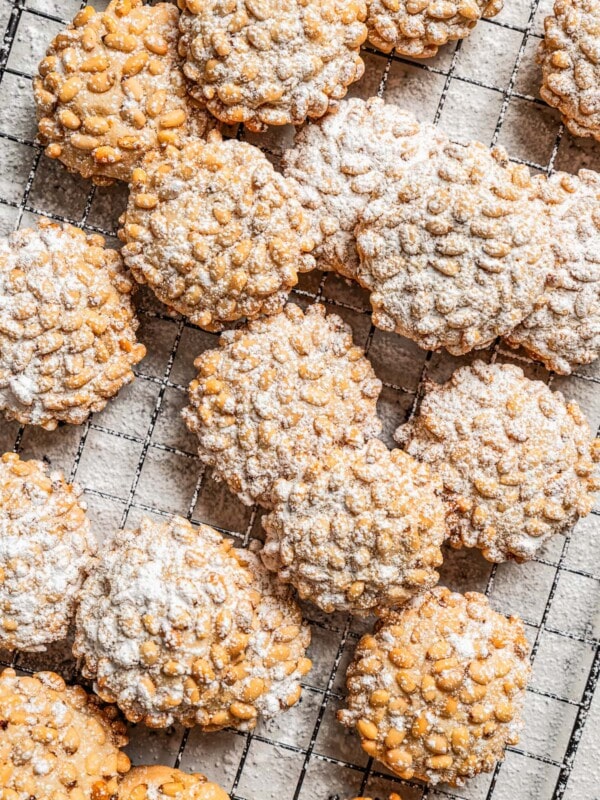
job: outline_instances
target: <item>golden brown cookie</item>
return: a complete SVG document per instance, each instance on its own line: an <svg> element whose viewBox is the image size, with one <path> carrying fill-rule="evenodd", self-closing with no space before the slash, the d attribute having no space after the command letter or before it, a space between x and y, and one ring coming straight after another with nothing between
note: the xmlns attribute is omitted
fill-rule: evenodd
<svg viewBox="0 0 600 800"><path fill-rule="evenodd" d="M0 292L2 299L0 310L0 408L8 419L53 430L59 422L82 424L90 413L102 410L109 399L134 378L132 367L145 356L145 347L136 341L137 321L131 299L133 284L118 253L105 247L101 235L88 235L78 228L41 219L36 229L23 229L0 241Z"/></svg>
<svg viewBox="0 0 600 800"><path fill-rule="evenodd" d="M76 621L75 655L81 659L83 674L94 682L94 689L104 701L116 703L130 721L161 729L175 723L214 731L229 726L244 730L254 729L259 715L265 719L295 704L301 696L300 681L312 665L305 655L311 633L289 591L273 581L255 553L232 547L232 542L208 526L193 527L184 518L175 517L161 524L145 518L137 530L119 531L106 543L96 566L84 584Z"/></svg>
<svg viewBox="0 0 600 800"><path fill-rule="evenodd" d="M464 595L439 587L414 599L403 610L391 612L376 624L374 632L361 638L347 674L347 708L338 713L343 725L356 728L364 751L404 779L418 779L434 784L463 785L466 779L491 770L503 756L506 745L517 743L521 726L520 713L530 669L527 657L528 647L523 624L518 617L507 618L491 609L485 596L471 591Z"/></svg>
<svg viewBox="0 0 600 800"><path fill-rule="evenodd" d="M314 252L318 269L335 271L346 277L356 280L359 260L356 245L355 229L372 194L414 167L416 163L428 157L432 143L439 135L435 127L418 122L412 114L372 96L367 101L357 98L342 101L337 109L314 124L304 126L298 130L293 147L284 152L282 163L284 174L297 182L301 200L312 222L312 230L317 246Z"/></svg>
<svg viewBox="0 0 600 800"><path fill-rule="evenodd" d="M400 450L389 451L381 440L373 439L362 449L339 448L324 456L321 470L301 481L279 481L274 489L275 509L261 520L268 536L261 555L267 567L277 573L278 579L293 585L301 598L311 600L326 612L341 611L363 614L401 605L416 593L434 586L439 577L435 569L442 563L441 546L446 536L444 503L440 498L441 482L425 467Z"/></svg>
<svg viewBox="0 0 600 800"><path fill-rule="evenodd" d="M126 243L121 253L137 280L150 286L162 302L188 317L191 322L209 330L220 330L225 322L280 311L291 288L297 283L299 273L314 268L314 260L310 254L314 244L309 228L309 221L299 202L294 185L278 174L260 150L246 143L211 136L209 143L191 142L179 149L173 147L151 154L134 173L128 207L121 220L120 238Z"/></svg>
<svg viewBox="0 0 600 800"><path fill-rule="evenodd" d="M40 141L45 145L47 155L61 160L69 170L106 186L116 179L129 182L133 170L146 153L170 144L179 145L189 137L203 137L214 124L211 119L187 93L177 46L179 13L175 5L163 2L153 6L142 4L142 0L111 0L105 12L96 12L92 6L83 7L68 27L55 37L39 67L39 74L34 80L34 93L38 112Z"/></svg>
<svg viewBox="0 0 600 800"><path fill-rule="evenodd" d="M474 142L462 146L442 140L433 144L429 156L375 194L365 211L356 231L360 262L358 281L371 292L374 324L386 331L394 331L414 340L423 348L435 350L444 347L455 356L487 346L498 336L508 333L533 310L535 302L542 294L552 261L546 238L546 217L540 204L531 200L532 185L528 168L511 164L505 152Z"/></svg>
<svg viewBox="0 0 600 800"><path fill-rule="evenodd" d="M371 0L368 4L368 37L370 44L386 53L394 51L399 55L417 58L431 58L437 54L438 48L450 42L466 38L481 18L487 19L495 16L502 10L503 0L417 0Z"/></svg>
<svg viewBox="0 0 600 800"><path fill-rule="evenodd" d="M0 648L30 651L43 650L47 644L65 638L74 615L80 589L91 563L96 547L79 487L66 482L61 472L49 470L45 463L38 461L22 461L16 453L5 453L0 460Z"/></svg>
<svg viewBox="0 0 600 800"><path fill-rule="evenodd" d="M229 796L220 786L207 780L203 774L187 774L179 770L164 766L140 766L131 769L120 783L118 796L119 800L165 800L170 797L176 800L228 800Z"/></svg>
<svg viewBox="0 0 600 800"><path fill-rule="evenodd" d="M222 333L219 348L206 351L194 362L199 374L189 385L189 406L182 412L188 428L198 436L200 458L245 504L259 503L268 508L272 507L274 485L280 479L297 479L319 470L322 459L335 445L361 446L382 429L375 409L381 385L362 349L353 345L351 329L336 315L326 315L324 305L312 305L305 311L289 303L279 314L251 322L247 327Z"/></svg>
<svg viewBox="0 0 600 800"><path fill-rule="evenodd" d="M543 382L527 379L520 368L509 364L488 365L478 361L456 371L449 382L442 386L431 385L415 418L397 431L396 437L413 457L426 463L441 476L445 494L451 509L448 518L451 544L457 547L478 547L489 561L499 562L511 559L521 562L533 558L551 535L568 531L579 519L590 513L599 484L595 467L600 458L600 440L594 439L580 407L575 402L567 403L561 393L551 391Z"/></svg>
<svg viewBox="0 0 600 800"><path fill-rule="evenodd" d="M116 796L119 780L130 768L129 758L119 749L127 744L126 727L118 718L115 707L103 707L79 686L67 686L61 677L51 672L41 672L31 677L19 676L10 668L0 673L0 796L5 800L50 800L97 800Z"/></svg>
<svg viewBox="0 0 600 800"><path fill-rule="evenodd" d="M513 347L521 346L533 357L543 362L547 368L562 374L568 374L579 365L592 363L600 354L600 175L590 170L581 170L577 176L561 172L554 173L548 180L543 175L536 178L539 194L546 205L549 214L548 239L554 258L554 266L548 278L544 292L536 302L534 311L514 330L504 338Z"/></svg>
<svg viewBox="0 0 600 800"><path fill-rule="evenodd" d="M182 9L180 51L185 59L184 72L192 83L191 94L221 121L232 124L243 122L252 131L265 131L268 125L301 124L307 117L320 118L346 94L348 86L362 76L365 67L358 51L367 36L365 0L289 0L285 4L274 0L178 0Z"/></svg>
<svg viewBox="0 0 600 800"><path fill-rule="evenodd" d="M542 69L542 86L539 93L547 103L560 111L564 123L573 135L600 139L600 63L598 57L600 45L600 2L596 0L555 0L554 13L545 19L545 36L540 45L538 60Z"/></svg>

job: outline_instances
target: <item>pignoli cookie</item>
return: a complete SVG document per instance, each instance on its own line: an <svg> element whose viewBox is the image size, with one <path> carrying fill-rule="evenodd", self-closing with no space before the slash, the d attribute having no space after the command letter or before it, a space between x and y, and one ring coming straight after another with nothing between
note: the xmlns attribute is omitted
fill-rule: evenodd
<svg viewBox="0 0 600 800"><path fill-rule="evenodd" d="M391 612L376 624L374 632L361 638L347 674L347 708L338 713L343 725L356 728L364 751L404 779L418 779L432 784L445 783L456 786L482 772L490 772L503 756L505 746L517 744L521 727L520 713L530 669L527 658L528 647L523 624L517 617L507 618L491 609L486 596L472 591L462 595L440 587L413 599L403 610Z"/></svg>
<svg viewBox="0 0 600 800"><path fill-rule="evenodd" d="M555 0L553 14L545 18L545 35L538 52L538 61L542 69L542 86L539 93L548 104L558 109L566 126L573 135L600 139L600 63L598 56L600 45L600 0Z"/></svg>
<svg viewBox="0 0 600 800"><path fill-rule="evenodd" d="M148 284L162 302L188 317L191 322L209 330L220 330L225 322L280 311L291 288L297 283L299 273L314 268L314 260L310 253L314 245L309 229L309 221L299 202L294 185L276 172L260 150L246 143L212 136L209 143L197 141L151 154L134 173L128 207L121 221L120 237L124 242L123 257L138 281Z"/></svg>
<svg viewBox="0 0 600 800"><path fill-rule="evenodd" d="M425 465L418 463L401 450L389 451L381 440L373 439L362 449L357 451L341 448L325 455L322 470L302 481L279 481L275 488L275 509L261 520L268 536L261 554L264 562L281 580L294 586L302 599L311 600L326 612L342 611L363 614L401 605L417 593L434 586L439 577L435 568L442 563L441 545L446 537L445 507L436 490L441 493L441 484Z"/></svg>
<svg viewBox="0 0 600 800"><path fill-rule="evenodd" d="M381 385L362 349L353 345L351 329L336 315L326 315L324 305L312 305L305 311L289 303L280 314L253 321L245 328L222 333L219 348L205 351L194 363L199 375L189 385L189 406L182 412L188 428L198 436L200 458L245 504L259 503L268 508L272 507L274 486L279 479L297 479L319 470L323 457L336 445L361 446L380 432L382 426L375 411Z"/></svg>
<svg viewBox="0 0 600 800"><path fill-rule="evenodd" d="M297 182L302 203L312 221L312 229L317 246L314 252L318 269L335 271L348 278L356 279L358 268L355 229L373 192L402 176L419 161L427 158L433 142L439 135L433 126L419 123L412 114L373 96L366 101L356 98L342 101L335 112L327 115L317 123L299 128L293 147L285 151L282 163L284 174Z"/></svg>
<svg viewBox="0 0 600 800"><path fill-rule="evenodd" d="M348 86L363 75L364 65L358 50L367 37L365 0L289 0L285 4L274 0L178 0L182 9L180 51L185 59L184 72L191 82L191 94L216 117L227 124L243 123L252 131L262 132L270 125L301 124L307 117L320 118L346 94Z"/></svg>
<svg viewBox="0 0 600 800"><path fill-rule="evenodd" d="M472 366L458 369L445 386L431 385L414 420L398 429L396 437L413 457L427 464L442 477L445 494L451 508L448 518L451 544L457 547L478 547L488 561L499 562L511 559L521 562L533 558L551 535L568 531L580 518L590 513L599 484L595 467L600 459L600 440L594 439L583 414L576 402L567 403L560 392L552 392L544 383L527 379L521 369L509 364L488 365L476 361Z"/></svg>
<svg viewBox="0 0 600 800"><path fill-rule="evenodd" d="M132 768L119 784L118 800L165 800L170 797L176 800L228 800L229 796L220 786L207 780L206 776L199 774L187 774L179 770L164 766L141 766Z"/></svg>
<svg viewBox="0 0 600 800"><path fill-rule="evenodd" d="M107 542L96 566L84 584L76 620L75 654L81 661L82 673L94 682L94 690L104 701L116 703L128 720L161 729L176 723L214 731L229 726L244 730L253 730L259 716L267 718L297 703L301 692L300 681L312 666L305 654L311 634L288 590L275 583L254 553L235 548L215 530L204 525L194 529L184 518L175 517L161 524L145 518L137 530L120 531Z"/></svg>
<svg viewBox="0 0 600 800"><path fill-rule="evenodd" d="M494 17L502 10L503 0L427 0L371 0L368 4L368 37L370 44L386 53L394 51L399 55L417 58L430 58L435 56L441 46L468 36L479 20Z"/></svg>
<svg viewBox="0 0 600 800"><path fill-rule="evenodd" d="M136 341L137 321L131 299L133 284L118 253L105 247L100 235L88 235L78 228L41 219L36 229L23 229L0 241L0 408L8 419L53 430L60 421L79 425L92 413L102 410L109 399L134 378L132 368L145 356L145 347Z"/></svg>
<svg viewBox="0 0 600 800"><path fill-rule="evenodd" d="M455 356L487 346L498 336L508 333L531 312L542 293L552 260L546 241L546 217L540 204L531 199L532 181L527 167L512 165L503 150L488 148L476 141L462 146L441 141L426 160L419 163L372 198L356 230L360 262L357 279L370 291L374 324L386 331L395 331L416 341L423 348L436 350L443 347Z"/></svg>
<svg viewBox="0 0 600 800"><path fill-rule="evenodd" d="M59 675L49 672L41 672L30 677L17 675L13 669L5 669L0 675L0 796L5 800L29 800L33 798L59 800L94 800L116 797L119 780L130 768L129 758L119 749L127 744L126 727L119 719L115 707L103 707L80 686L67 686Z"/></svg>
<svg viewBox="0 0 600 800"><path fill-rule="evenodd" d="M92 6L87 6L78 13L71 24L54 39L39 67L39 74L34 80L34 91L39 123L39 137L48 156L59 159L71 171L102 185L108 185L116 179L128 182L135 167L147 153L168 145L179 145L189 137L203 137L216 124L187 93L177 46L179 12L174 4L143 5L142 0L111 0L105 12L96 12Z"/></svg>
<svg viewBox="0 0 600 800"><path fill-rule="evenodd" d="M534 311L514 330L504 338L512 347L522 346L534 358L543 362L547 368L562 374L568 374L579 365L592 363L600 354L600 175L590 170L581 170L577 177L563 172L554 173L549 179L542 177L536 180L540 195L546 204L550 219L548 235L554 258L554 266L547 281L545 291L536 302Z"/></svg>
<svg viewBox="0 0 600 800"><path fill-rule="evenodd" d="M52 471L41 461L22 461L16 453L5 453L0 460L0 648L29 651L44 650L47 644L65 638L74 615L79 593L96 549L79 486L67 484L61 472Z"/></svg>

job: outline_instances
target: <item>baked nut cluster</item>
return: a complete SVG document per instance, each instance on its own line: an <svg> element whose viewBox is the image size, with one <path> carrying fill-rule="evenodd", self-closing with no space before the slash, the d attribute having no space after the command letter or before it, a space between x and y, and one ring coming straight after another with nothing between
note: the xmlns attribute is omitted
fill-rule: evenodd
<svg viewBox="0 0 600 800"><path fill-rule="evenodd" d="M5 453L0 460L0 648L30 651L44 650L47 644L65 638L74 615L79 591L90 566L95 547L80 487L66 483L61 472L50 472L44 463L37 461L22 461L16 453Z"/></svg>
<svg viewBox="0 0 600 800"><path fill-rule="evenodd" d="M270 125L300 124L307 118L321 117L346 94L348 86L362 77L365 67L358 50L368 34L365 22L367 12L365 0L289 0L285 4L273 0L179 0L182 7L180 51L185 59L184 73L192 83L190 90L194 97L219 119L229 124L244 123L251 131L263 131Z"/></svg>
<svg viewBox="0 0 600 800"><path fill-rule="evenodd" d="M545 36L540 45L538 60L542 69L542 86L539 93L548 104L558 109L567 128L574 136L593 137L600 141L600 63L598 56L600 29L600 0L555 0L554 13L545 19Z"/></svg>
<svg viewBox="0 0 600 800"><path fill-rule="evenodd" d="M350 328L336 315L325 315L324 305L313 305L305 311L289 303L279 314L250 322L245 328L223 332L218 348L205 351L194 361L199 375L189 385L189 406L182 412L188 428L198 436L200 458L245 504L259 503L268 508L272 507L274 485L280 479L302 478L318 468L325 454L335 445L361 446L380 432L382 426L375 411L381 385L362 349L354 345Z"/></svg>
<svg viewBox="0 0 600 800"><path fill-rule="evenodd" d="M0 675L0 791L3 800L49 800L101 800L116 797L119 778L130 769L129 758L119 749L127 744L125 725L117 719L114 707L102 707L80 687L67 687L61 677L51 672L41 672L31 677L19 676L11 669L5 669Z"/></svg>
<svg viewBox="0 0 600 800"><path fill-rule="evenodd" d="M578 365L592 363L600 354L600 175L590 170L581 170L577 176L561 172L554 173L549 179L542 178L537 180L540 196L546 204L550 219L548 235L554 258L554 265L543 294L536 302L534 311L514 330L504 338L513 347L522 346L532 358L542 361L548 369L567 375Z"/></svg>
<svg viewBox="0 0 600 800"><path fill-rule="evenodd" d="M354 231L372 194L397 178L418 162L426 159L438 135L435 128L418 122L412 114L373 96L367 101L357 98L342 101L336 110L319 121L298 130L293 147L285 151L282 163L284 174L297 182L301 200L312 220L312 228L317 246L314 252L318 269L335 271L356 281L359 264Z"/></svg>
<svg viewBox="0 0 600 800"><path fill-rule="evenodd" d="M403 610L391 612L378 622L373 633L362 637L347 673L348 696L347 708L339 712L340 722L357 729L364 750L404 779L419 779L434 784L464 785L465 779L493 769L508 744L516 744L521 726L519 714L530 669L527 657L528 647L522 622L516 617L507 618L490 609L486 596L472 592L461 595L440 587L414 599Z"/></svg>
<svg viewBox="0 0 600 800"><path fill-rule="evenodd" d="M118 800L166 800L170 798L176 800L228 800L229 796L220 786L207 780L203 774L187 774L177 769L173 769L165 766L142 766L132 768L125 776L119 786Z"/></svg>
<svg viewBox="0 0 600 800"><path fill-rule="evenodd" d="M429 350L444 347L456 356L488 345L498 336L508 333L533 310L535 302L542 293L552 260L545 242L545 214L530 197L532 185L528 167L512 165L502 149L490 149L475 141L463 146L442 141L427 158L387 185L370 201L356 230L360 262L358 281L371 292L374 324L386 331L397 331Z"/></svg>
<svg viewBox="0 0 600 800"><path fill-rule="evenodd" d="M179 145L188 137L202 137L215 124L187 93L178 50L178 9L172 4L143 5L141 0L111 0L105 12L99 13L88 5L78 13L71 24L54 39L39 67L39 74L34 80L34 92L39 122L39 137L49 157L60 159L69 170L104 186L116 180L129 181L134 168L146 153L168 145Z"/></svg>
<svg viewBox="0 0 600 800"><path fill-rule="evenodd" d="M150 728L164 728L176 723L214 731L229 726L251 731L260 715L267 718L296 703L300 696L300 681L312 665L304 655L311 635L287 589L275 585L255 554L233 548L232 543L207 525L195 530L185 519L176 517L162 524L144 518L138 530L120 531L110 539L83 587L77 619L74 653L81 661L83 675L94 681L94 689L104 701L116 703L129 721L145 723Z"/></svg>
<svg viewBox="0 0 600 800"><path fill-rule="evenodd" d="M133 379L132 367L146 355L144 346L136 342L135 332L138 326L131 300L133 286L118 253L104 247L104 239L98 235L88 235L78 228L41 219L36 229L23 229L0 241L0 292L2 299L0 310L0 408L8 419L53 430L59 422L82 423L91 413L102 410L109 399Z"/></svg>
<svg viewBox="0 0 600 800"><path fill-rule="evenodd" d="M594 439L579 407L575 402L567 403L559 392L552 392L544 383L527 379L521 369L509 364L488 365L476 361L472 366L458 369L446 385L430 387L414 420L398 430L396 437L413 457L427 464L441 476L450 510L447 520L453 546L480 547L485 558L496 563L509 559L523 561L533 558L547 539L554 534L565 532L592 510L594 494L600 487L595 471L600 458L600 440Z"/></svg>
<svg viewBox="0 0 600 800"><path fill-rule="evenodd" d="M495 17L502 9L504 0L370 0L367 21L369 43L386 53L394 51L399 55L417 58L431 58L437 54L438 48L450 42L467 37L480 19Z"/></svg>
<svg viewBox="0 0 600 800"><path fill-rule="evenodd" d="M435 478L426 466L415 461L401 450L389 451L381 441L373 439L361 450L338 449L325 456L321 470L302 481L279 481L275 487L275 510L261 521L268 537L261 555L264 562L282 581L292 583L302 599L309 599L326 612L343 611L364 614L379 609L401 605L416 593L435 585L439 577L435 569L442 563L441 545L446 537L445 510Z"/></svg>
<svg viewBox="0 0 600 800"><path fill-rule="evenodd" d="M168 147L165 151L152 153L134 173L127 211L121 219L124 260L138 281L149 285L162 302L188 317L192 323L209 330L220 330L225 322L277 311L284 305L289 290L297 283L298 273L314 269L314 259L309 255L315 244L309 234L309 221L297 198L295 187L275 170L258 147L234 140L224 141L212 135L210 142L192 141L180 148Z"/></svg>

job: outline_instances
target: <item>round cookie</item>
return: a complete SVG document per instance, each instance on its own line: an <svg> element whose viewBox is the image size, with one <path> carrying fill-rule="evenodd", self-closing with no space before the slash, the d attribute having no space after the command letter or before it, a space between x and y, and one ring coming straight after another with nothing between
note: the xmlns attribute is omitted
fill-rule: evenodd
<svg viewBox="0 0 600 800"><path fill-rule="evenodd" d="M80 686L67 686L61 677L51 672L41 672L31 677L19 676L11 669L5 669L0 675L0 793L5 800L30 800L34 798L58 800L97 800L116 796L119 779L131 768L128 757L118 749L127 744L126 727L117 717L115 707L103 707Z"/></svg>
<svg viewBox="0 0 600 800"><path fill-rule="evenodd" d="M521 727L520 712L530 668L527 659L528 647L522 622L516 617L507 618L491 609L486 596L472 592L462 595L440 587L413 599L403 610L391 612L376 624L374 632L361 638L347 674L347 708L339 712L338 717L344 725L356 728L364 750L402 778L459 786L479 773L491 771L503 755L506 745L517 743Z"/></svg>
<svg viewBox="0 0 600 800"><path fill-rule="evenodd" d="M312 219L312 228L317 246L314 253L318 269L335 271L348 278L357 279L358 257L354 232L372 193L401 176L417 162L427 158L432 141L439 135L432 126L419 123L413 115L376 97L371 97L367 101L357 98L342 101L334 113L329 114L317 123L304 126L297 132L294 147L285 151L282 162L284 174L297 182L302 203Z"/></svg>
<svg viewBox="0 0 600 800"><path fill-rule="evenodd" d="M39 74L34 80L34 94L38 112L39 136L48 156L60 159L69 170L106 186L116 180L129 181L134 168L146 153L170 144L179 145L189 137L203 137L215 123L187 93L177 48L179 11L173 4L142 5L142 0L111 0L105 12L97 12L90 5L81 10L67 28L55 37L39 67Z"/></svg>
<svg viewBox="0 0 600 800"><path fill-rule="evenodd" d="M325 315L324 305L313 305L305 311L289 303L280 314L251 322L247 327L222 334L219 348L205 351L194 361L199 375L189 386L189 406L182 412L188 428L198 436L200 458L245 504L259 503L269 509L273 504L272 491L277 480L301 478L320 468L320 462L333 446L343 444L359 447L382 430L375 408L381 385L362 349L353 345L351 329L336 315Z"/></svg>
<svg viewBox="0 0 600 800"><path fill-rule="evenodd" d="M116 703L130 722L142 722L152 728L164 728L176 723L214 731L229 726L248 731L255 727L259 715L267 718L296 703L300 696L300 680L312 666L304 654L310 640L309 628L303 624L300 611L287 589L275 584L255 554L233 548L232 543L207 525L194 528L184 519L176 517L162 524L144 518L138 530L120 531L108 541L93 572L84 585L76 621L75 655L81 659L83 675L94 681L94 689L103 700Z"/></svg>
<svg viewBox="0 0 600 800"><path fill-rule="evenodd" d="M432 351L444 347L455 356L487 346L498 336L508 333L533 310L535 301L542 294L551 263L550 252L545 243L546 219L540 204L531 201L531 179L527 167L510 164L503 150L491 149L475 142L464 145L440 143L429 156L370 202L356 231L361 263L357 279L370 291L374 325L387 331L396 331Z"/></svg>
<svg viewBox="0 0 600 800"><path fill-rule="evenodd" d="M590 170L581 170L577 177L563 172L554 173L548 180L541 178L538 182L541 197L547 204L550 220L548 236L554 256L554 267L547 282L545 292L538 300L534 311L513 331L504 338L513 347L523 346L531 356L543 362L547 368L562 374L568 374L580 364L589 364L600 356L600 175Z"/></svg>
<svg viewBox="0 0 600 800"><path fill-rule="evenodd" d="M479 547L487 560L498 562L513 559L520 562L533 558L551 535L565 532L592 509L595 492L600 488L595 465L600 459L600 440L595 440L577 403L566 403L560 392L552 392L544 383L527 379L521 369L509 364L488 365L476 361L472 366L458 369L444 386L432 385L413 421L398 429L396 437L413 457L426 463L441 476L446 497L452 507L447 518L452 546Z"/></svg>
<svg viewBox="0 0 600 800"><path fill-rule="evenodd" d="M180 51L185 59L184 72L192 83L191 94L219 120L230 124L243 123L252 131L262 132L270 125L301 124L307 117L320 118L346 94L348 85L362 77L365 67L358 50L368 34L364 22L367 14L365 0L289 0L286 4L273 0L182 0Z"/></svg>
<svg viewBox="0 0 600 800"><path fill-rule="evenodd" d="M138 326L131 300L133 285L117 252L104 248L104 238L98 235L87 235L78 228L41 219L36 229L23 229L0 241L0 408L8 419L53 430L59 422L83 423L90 413L102 410L109 399L134 378L132 367L145 356L145 346L136 342L135 333Z"/></svg>
<svg viewBox="0 0 600 800"><path fill-rule="evenodd" d="M229 795L215 783L209 782L203 774L187 774L179 770L164 766L141 766L132 768L119 784L118 800L165 800L170 797L176 800L229 800Z"/></svg>
<svg viewBox="0 0 600 800"><path fill-rule="evenodd" d="M303 481L279 481L275 488L275 510L261 520L268 536L261 555L267 567L277 573L279 580L294 585L301 599L309 599L326 612L345 611L361 614L401 605L417 593L435 585L439 577L435 568L442 563L441 545L446 537L444 504L436 492L442 487L428 469L400 450L389 451L381 441L374 439L358 452L343 447L326 455L321 471Z"/></svg>
<svg viewBox="0 0 600 800"><path fill-rule="evenodd" d="M374 47L386 53L394 52L399 55L417 58L431 58L437 54L438 48L450 42L466 38L481 18L487 19L496 16L502 9L504 0L460 0L456 2L449 0L370 0L368 7L368 40Z"/></svg>
<svg viewBox="0 0 600 800"><path fill-rule="evenodd" d="M548 104L558 109L567 128L574 136L593 137L600 141L600 63L597 55L600 44L600 0L555 0L554 13L545 19L545 35L538 52L538 61L542 69L542 83L540 94Z"/></svg>
<svg viewBox="0 0 600 800"><path fill-rule="evenodd" d="M160 300L201 327L210 330L221 330L224 322L280 311L291 288L298 282L298 272L310 271L315 265L310 252L314 245L309 232L309 222L298 200L294 186L275 171L262 152L257 147L235 140L221 141L219 137L212 137L208 143L197 141L151 154L134 174L127 210L121 219L120 238L126 243L121 253L137 280L150 286Z"/></svg>
<svg viewBox="0 0 600 800"><path fill-rule="evenodd" d="M39 461L22 461L16 453L5 453L0 460L0 648L30 651L44 650L47 644L65 638L74 615L79 592L92 560L96 547L86 515L86 505L81 499L82 490L78 486L67 484L59 471L50 472L46 465Z"/></svg>

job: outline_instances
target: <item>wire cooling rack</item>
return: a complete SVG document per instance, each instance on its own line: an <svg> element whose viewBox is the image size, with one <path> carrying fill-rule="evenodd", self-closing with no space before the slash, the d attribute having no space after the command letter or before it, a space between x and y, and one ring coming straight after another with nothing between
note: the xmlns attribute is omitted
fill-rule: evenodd
<svg viewBox="0 0 600 800"><path fill-rule="evenodd" d="M206 773L240 800L345 800L363 793L382 798L398 790L405 800L456 798L475 800L600 799L600 750L596 740L600 722L600 691L595 694L600 670L600 512L599 508L567 537L552 540L537 559L525 565L490 566L475 552L448 552L441 579L454 589L484 591L498 610L523 616L532 647L533 676L525 704L526 728L518 747L510 748L502 765L458 790L426 788L397 779L361 751L356 737L337 724L334 716L343 699L345 669L357 639L370 622L304 609L313 629L313 664L299 705L249 735L229 730L209 735L175 728L159 733L132 726L129 751L135 763L166 763ZM243 507L205 472L179 415L196 354L216 344L216 337L169 315L144 292L139 293L141 336L150 353L137 369L137 380L104 410L81 427L63 427L52 433L0 421L0 448L47 460L83 485L97 536L124 525L135 525L143 514L161 518L176 513L211 524L245 545L261 535L259 511ZM350 93L366 97L375 94L415 112L422 121L434 121L457 140L475 139L506 146L512 158L538 171L600 169L600 145L568 137L555 114L538 99L539 76L534 59L549 1L507 0L507 8L494 20L481 22L468 40L443 49L435 59L420 63L365 50L366 76ZM35 118L30 81L49 41L80 8L80 0L0 0L0 230L5 234L43 215L71 222L114 240L118 217L127 197L124 187L96 189L45 158L35 140ZM394 429L411 414L425 375L441 382L468 359L423 352L409 341L372 328L366 294L331 275L304 275L294 297L301 305L320 300L351 323L356 341L365 347L384 386L380 406L388 444ZM600 421L600 366L591 365L565 380L497 345L477 355L485 360L517 360L531 377L542 379L581 404L596 430ZM25 671L53 668L72 680L76 674L67 643L40 655L0 653L0 665L12 664ZM246 137L276 161L294 132L287 130Z"/></svg>

